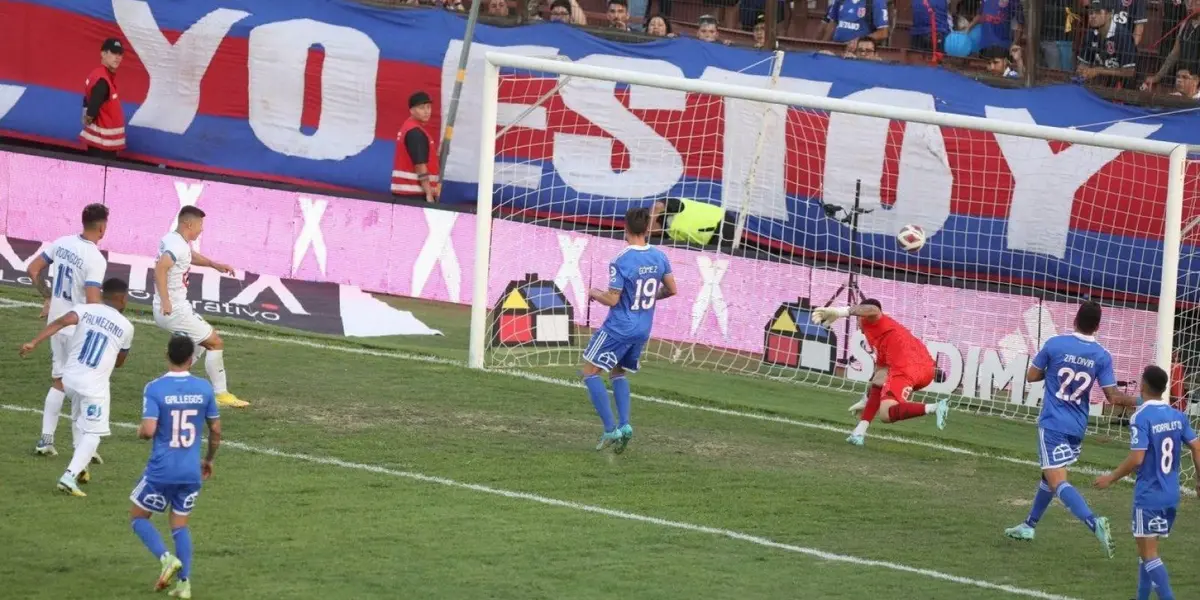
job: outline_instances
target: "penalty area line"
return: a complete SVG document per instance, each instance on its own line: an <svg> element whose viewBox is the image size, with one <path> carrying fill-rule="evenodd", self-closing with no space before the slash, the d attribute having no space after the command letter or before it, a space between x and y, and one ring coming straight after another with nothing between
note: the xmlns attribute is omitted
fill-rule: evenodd
<svg viewBox="0 0 1200 600"><path fill-rule="evenodd" d="M534 494L463 482L448 478L319 456L290 452L227 440L223 440L222 446L244 452L326 466L360 471L464 490L613 518L736 540L767 548L803 555L816 559L884 569L972 587L1043 600L1081 600L1073 597L1055 594L1033 589L975 579L894 562L863 558L780 542L767 538L733 530L666 519ZM0 409L27 414L42 414L42 410L0 403ZM111 423L115 428L136 429L136 425L129 423Z"/></svg>

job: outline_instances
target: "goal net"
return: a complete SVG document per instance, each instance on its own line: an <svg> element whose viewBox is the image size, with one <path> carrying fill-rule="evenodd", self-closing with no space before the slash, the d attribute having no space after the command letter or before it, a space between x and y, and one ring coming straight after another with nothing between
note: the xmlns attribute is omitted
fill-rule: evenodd
<svg viewBox="0 0 1200 600"><path fill-rule="evenodd" d="M1049 336L1072 332L1075 310L1086 297L1105 306L1099 337L1113 355L1120 386L1133 394L1145 364L1176 365L1173 376L1200 378L1200 313L1188 307L1199 297L1195 277L1178 278L1200 266L1192 233L1181 243L1182 221L1196 216L1196 173L1183 148L1146 139L1158 124L1118 122L1088 132L1037 126L1024 109L987 107L985 119L935 112L935 98L925 93L874 88L854 94L856 101L829 99L829 84L779 77L782 55L739 74L710 68L699 80L674 77L649 61L628 60L633 71L492 53L484 99L481 187L481 242L476 284L472 361L477 366L530 368L579 365L583 348L608 311L587 298L589 288L607 288L609 262L623 249L623 216L630 207L653 208L664 231L652 237L671 259L681 294L658 305L652 338L643 355L646 365L777 379L859 393L874 370L874 357L852 318L827 329L810 325L811 308L873 299L926 343L940 370L926 393L949 396L958 410L1028 420L1036 418L1043 384L1026 382L1028 362ZM1106 406L1098 387L1090 400L1095 432L1125 436L1126 413ZM923 229L927 243L914 253L900 248L896 234L908 224Z"/></svg>

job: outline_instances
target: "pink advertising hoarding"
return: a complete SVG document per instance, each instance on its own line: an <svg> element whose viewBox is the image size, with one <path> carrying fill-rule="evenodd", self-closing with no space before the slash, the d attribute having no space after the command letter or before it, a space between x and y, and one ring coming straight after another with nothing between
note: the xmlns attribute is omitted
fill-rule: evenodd
<svg viewBox="0 0 1200 600"><path fill-rule="evenodd" d="M172 228L180 206L193 203L208 213L199 251L243 270L277 276L354 285L373 292L466 304L471 303L474 262L474 218L471 214L183 178L159 172L126 170L0 151L0 233L17 239L48 240L78 230L78 214L86 203L102 201L113 209L108 233L101 245L104 250L133 255L155 255L160 237ZM763 352L764 328L782 303L808 297L814 306L824 304L846 280L845 274L802 266L668 248L681 294L659 305L654 337L757 354ZM1035 298L861 277L860 287L935 349L959 356L938 356L942 365L958 360L965 375L945 385L963 386L969 394L1000 366L1021 363L1050 335L1070 331L1074 307ZM604 317L602 306L584 310L589 286L606 284L608 261L622 248L622 241L498 219L494 224L488 302L493 304L509 283L531 273L556 282L583 325L598 325ZM1102 337L1114 354L1120 379L1130 378L1153 358L1154 316L1151 312L1108 308Z"/></svg>

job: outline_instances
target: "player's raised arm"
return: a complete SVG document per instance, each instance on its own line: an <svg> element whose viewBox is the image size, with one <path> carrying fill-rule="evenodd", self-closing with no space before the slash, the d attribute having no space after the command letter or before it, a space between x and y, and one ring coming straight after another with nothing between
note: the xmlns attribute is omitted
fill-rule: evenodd
<svg viewBox="0 0 1200 600"><path fill-rule="evenodd" d="M226 274L230 275L234 275L234 269L228 265L214 261L206 257L195 251L192 251L192 264L201 267L209 267Z"/></svg>
<svg viewBox="0 0 1200 600"><path fill-rule="evenodd" d="M867 322L876 322L883 314L882 308L870 300L858 305L847 307L824 307L813 310L812 317L812 322L828 326L831 325L839 319L851 316L862 318Z"/></svg>
<svg viewBox="0 0 1200 600"><path fill-rule="evenodd" d="M32 340L22 346L19 352L21 357L25 357L35 349L41 343L66 327L79 324L79 317L78 313L74 311L70 311L49 324Z"/></svg>

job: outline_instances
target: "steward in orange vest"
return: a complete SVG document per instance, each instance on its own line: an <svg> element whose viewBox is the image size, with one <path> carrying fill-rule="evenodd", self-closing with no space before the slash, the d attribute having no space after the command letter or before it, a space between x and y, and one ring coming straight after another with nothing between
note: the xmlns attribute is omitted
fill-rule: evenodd
<svg viewBox="0 0 1200 600"><path fill-rule="evenodd" d="M398 133L391 182L391 193L399 198L435 202L440 194L440 171L438 161L438 149L433 136L425 128L431 117L433 108L430 96L422 91L418 91L409 98L410 115Z"/></svg>
<svg viewBox="0 0 1200 600"><path fill-rule="evenodd" d="M115 72L123 59L124 47L118 38L109 38L104 41L101 50L101 65L93 70L85 81L82 123L84 127L79 136L87 148L88 154L114 158L117 151L125 149L126 145L124 117L115 80Z"/></svg>

